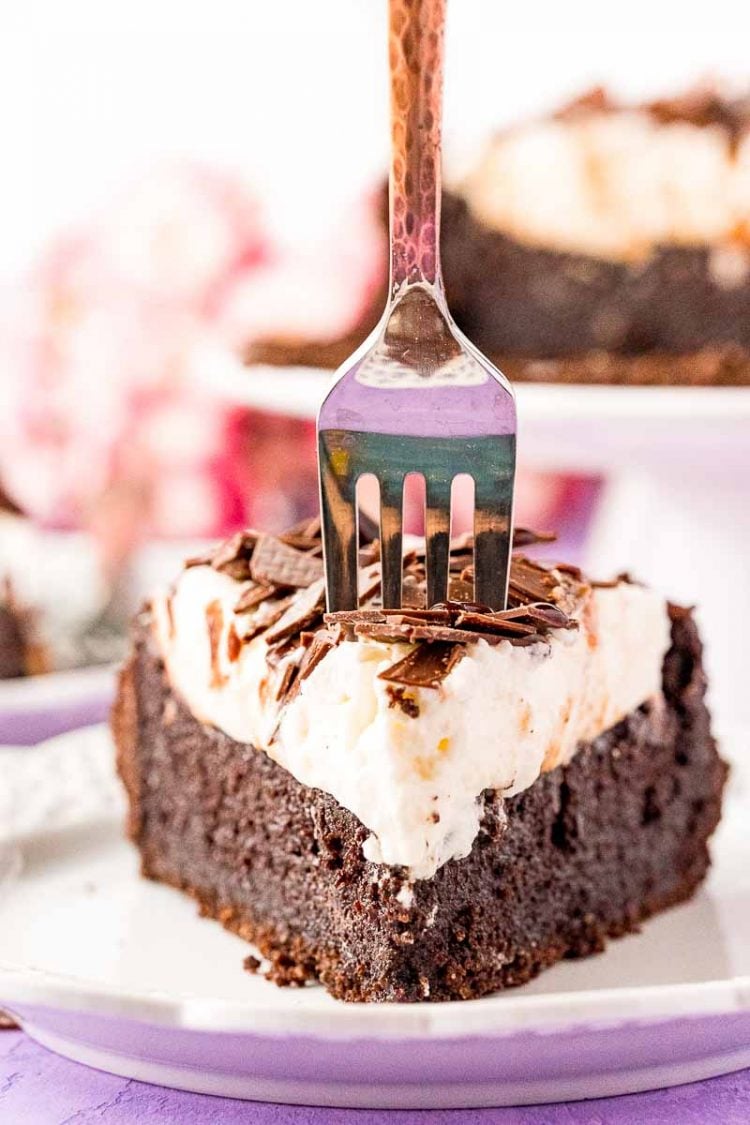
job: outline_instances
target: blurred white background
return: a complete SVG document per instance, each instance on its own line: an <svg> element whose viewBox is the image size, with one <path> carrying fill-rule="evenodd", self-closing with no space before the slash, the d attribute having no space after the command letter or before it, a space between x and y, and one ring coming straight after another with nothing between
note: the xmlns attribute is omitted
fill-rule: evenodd
<svg viewBox="0 0 750 1125"><path fill-rule="evenodd" d="M186 3L175 0L137 0L126 5L90 0L3 0L0 78L4 149L0 219L0 278L11 280L56 228L87 216L158 158L189 154L246 174L271 199L273 219L292 238L298 237L310 214L335 214L341 203L384 170L387 149L386 0L253 0ZM446 135L454 167L488 129L523 112L535 111L602 81L625 95L676 90L704 75L741 81L749 75L750 6L743 0L694 5L669 0L623 3L507 4L492 0L449 0Z"/></svg>

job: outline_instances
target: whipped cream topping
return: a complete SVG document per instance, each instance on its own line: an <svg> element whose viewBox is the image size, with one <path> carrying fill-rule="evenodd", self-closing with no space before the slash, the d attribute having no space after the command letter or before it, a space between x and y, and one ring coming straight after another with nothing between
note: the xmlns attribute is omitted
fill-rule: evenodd
<svg viewBox="0 0 750 1125"><path fill-rule="evenodd" d="M570 760L580 742L593 739L644 702L660 694L662 660L670 641L666 602L652 591L626 583L591 590L578 609L579 629L552 633L548 642L518 648L505 641L491 645L482 640L467 647L465 655L437 689L409 688L410 714L394 704L392 691L377 675L407 653L411 646L362 639L333 646L282 708L278 702L286 663L300 658L296 651L269 667L264 634L238 647L235 636L245 634L252 615L237 615L238 584L207 565L184 570L172 592L153 601L154 631L172 684L196 718L264 751L303 784L329 793L371 831L363 851L370 861L409 868L409 879L430 878L444 862L467 855L480 828L480 795L488 788L508 797L530 786L542 772Z"/></svg>
<svg viewBox="0 0 750 1125"><path fill-rule="evenodd" d="M644 111L593 112L567 120L543 120L509 131L494 139L463 187L471 211L485 225L530 244L611 259L639 259L659 244L717 244L747 234L750 221L750 136L745 136L735 151L727 131L718 126L699 126L683 121L660 123Z"/></svg>

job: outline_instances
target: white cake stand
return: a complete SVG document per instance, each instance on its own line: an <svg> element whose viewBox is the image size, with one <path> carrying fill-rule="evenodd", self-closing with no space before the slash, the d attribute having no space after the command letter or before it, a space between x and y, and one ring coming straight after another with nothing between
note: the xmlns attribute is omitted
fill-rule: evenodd
<svg viewBox="0 0 750 1125"><path fill-rule="evenodd" d="M527 468L603 474L606 483L587 547L586 566L603 577L626 569L679 602L697 605L706 647L714 710L724 722L750 718L750 691L746 686L750 632L750 388L642 388L520 384L517 388L521 464ZM327 371L308 368L244 367L227 353L206 351L195 358L194 378L230 402L302 419L313 419L333 376Z"/></svg>

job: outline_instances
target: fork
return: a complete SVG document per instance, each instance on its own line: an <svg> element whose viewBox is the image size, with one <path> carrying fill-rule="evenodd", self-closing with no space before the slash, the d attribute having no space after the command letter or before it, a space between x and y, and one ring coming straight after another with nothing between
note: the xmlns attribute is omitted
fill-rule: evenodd
<svg viewBox="0 0 750 1125"><path fill-rule="evenodd" d="M318 449L324 555L328 609L332 612L358 608L358 541L357 482L362 475L374 475L379 483L383 607L401 606L403 559L403 494L406 475L421 472L425 482L425 557L428 607L448 598L452 480L463 473L474 479L474 600L496 611L506 607L510 557L516 441L516 414L513 392L506 378L470 343L453 322L446 303L439 254L442 71L445 0L389 0L389 51L391 86L390 273L389 299L380 323L354 356L340 368L336 382L319 409Z"/></svg>

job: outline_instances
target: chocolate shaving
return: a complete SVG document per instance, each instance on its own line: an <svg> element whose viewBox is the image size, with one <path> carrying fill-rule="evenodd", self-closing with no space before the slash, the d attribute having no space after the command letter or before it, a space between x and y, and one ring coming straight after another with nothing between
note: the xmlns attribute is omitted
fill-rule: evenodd
<svg viewBox="0 0 750 1125"><path fill-rule="evenodd" d="M403 687L395 687L390 685L386 688L386 692L389 699L388 708L398 708L406 715L411 718L417 718L421 712L418 703L412 697L407 696Z"/></svg>
<svg viewBox="0 0 750 1125"><path fill-rule="evenodd" d="M283 701L289 696L292 686L299 671L299 666L290 660L284 667L281 679L275 694L276 701Z"/></svg>
<svg viewBox="0 0 750 1125"><path fill-rule="evenodd" d="M283 616L293 603L293 598L289 596L279 601L270 613L259 613L252 619L246 632L241 639L243 643L247 643L274 626Z"/></svg>
<svg viewBox="0 0 750 1125"><path fill-rule="evenodd" d="M483 613L471 611L459 614L455 621L455 626L484 633L503 634L510 636L519 636L531 634L537 631L534 626L520 621L507 618L501 614Z"/></svg>
<svg viewBox="0 0 750 1125"><path fill-rule="evenodd" d="M504 639L513 640L509 637L505 638L497 634L487 634L459 628L454 626L422 625L421 626L412 627L411 638L414 641L443 642L451 642L457 644L474 644L481 640L492 645L497 644Z"/></svg>
<svg viewBox="0 0 750 1125"><path fill-rule="evenodd" d="M251 578L250 563L258 538L257 533L250 531L237 533L215 550L211 562L212 567L216 570L240 581Z"/></svg>
<svg viewBox="0 0 750 1125"><path fill-rule="evenodd" d="M230 623L227 638L227 657L230 663L235 663L238 659L242 649L243 643L236 631L234 623Z"/></svg>
<svg viewBox="0 0 750 1125"><path fill-rule="evenodd" d="M316 634L301 663L299 677L300 681L306 679L323 659L337 644L335 637L329 633L321 633Z"/></svg>
<svg viewBox="0 0 750 1125"><path fill-rule="evenodd" d="M301 534L297 535L287 534L278 537L280 542L304 553L319 558L322 554L322 545L319 539L311 538Z"/></svg>
<svg viewBox="0 0 750 1125"><path fill-rule="evenodd" d="M220 663L220 644L223 627L223 613L220 600L213 600L206 608L205 614L207 622L210 650L210 664L211 670L210 687L219 688L223 686L227 678L221 670Z"/></svg>
<svg viewBox="0 0 750 1125"><path fill-rule="evenodd" d="M321 536L321 521L319 516L314 516L303 519L284 532L279 538L284 539L298 537L309 540L319 540Z"/></svg>
<svg viewBox="0 0 750 1125"><path fill-rule="evenodd" d="M516 609L505 611L504 616L506 620L523 619L543 626L548 629L570 629L578 627L578 622L569 616L558 606L548 603L529 603L528 605L516 607Z"/></svg>
<svg viewBox="0 0 750 1125"><path fill-rule="evenodd" d="M523 556L514 556L510 570L509 597L518 604L526 604L530 602L553 602L557 600L555 594L560 586L559 576Z"/></svg>
<svg viewBox="0 0 750 1125"><path fill-rule="evenodd" d="M379 563L380 555L380 546L379 541L375 541L360 548L358 554L358 559L360 567L367 567Z"/></svg>
<svg viewBox="0 0 750 1125"><path fill-rule="evenodd" d="M386 618L384 612L380 609L362 608L364 609L338 611L331 613L325 613L324 618L326 624L341 624L345 625L366 622L384 622Z"/></svg>
<svg viewBox="0 0 750 1125"><path fill-rule="evenodd" d="M542 643L546 644L548 650L549 648L549 638L538 633L534 633L524 637L515 638L510 642L516 647L527 647Z"/></svg>
<svg viewBox="0 0 750 1125"><path fill-rule="evenodd" d="M304 629L308 629L321 617L325 602L325 581L321 578L308 587L304 594L292 599L287 610L278 619L271 630L266 633L266 640L268 644L273 644L291 637Z"/></svg>
<svg viewBox="0 0 750 1125"><path fill-rule="evenodd" d="M284 588L275 586L250 582L244 589L240 597L234 607L234 612L238 614L246 613L255 608L265 601L270 599Z"/></svg>
<svg viewBox="0 0 750 1125"><path fill-rule="evenodd" d="M419 646L398 662L378 675L380 679L407 687L419 687L436 689L463 657L465 650L463 646L449 643L433 643Z"/></svg>
<svg viewBox="0 0 750 1125"><path fill-rule="evenodd" d="M360 603L365 604L380 594L381 586L381 580L380 567L379 564L377 566L369 565L360 574L359 593Z"/></svg>
<svg viewBox="0 0 750 1125"><path fill-rule="evenodd" d="M384 609L380 611L385 618L398 618L400 623L407 623L420 624L424 622L439 624L447 624L451 622L452 614L448 611L437 606L429 609L418 608Z"/></svg>
<svg viewBox="0 0 750 1125"><path fill-rule="evenodd" d="M458 645L473 644L485 639L489 644L497 644L504 638L491 634L484 634L456 628L452 625L410 624L399 625L393 622L382 624L373 624L365 623L353 626L355 635L384 643L446 642Z"/></svg>
<svg viewBox="0 0 750 1125"><path fill-rule="evenodd" d="M323 564L320 559L298 551L272 536L265 535L260 537L255 547L250 564L250 576L254 581L269 585L301 588L309 586L323 577Z"/></svg>
<svg viewBox="0 0 750 1125"><path fill-rule="evenodd" d="M379 536L379 528L377 522L370 517L365 512L360 512L358 520L359 530L359 540L361 544L370 544L377 540Z"/></svg>
<svg viewBox="0 0 750 1125"><path fill-rule="evenodd" d="M473 597L474 590L473 581L466 580L462 574L459 578L449 577L448 589L449 599L458 602L469 602Z"/></svg>
<svg viewBox="0 0 750 1125"><path fill-rule="evenodd" d="M401 607L384 609L377 604L381 589L380 549L375 526L360 525L360 544L371 535L373 540L360 549L360 609L326 614L319 519L303 521L279 537L243 531L215 549L188 561L187 565L208 565L242 582L234 610L238 615L256 612L244 637L231 625L226 642L228 660L238 660L243 644L260 634L266 633L268 666L275 669L296 650L301 650L284 665L275 697L283 702L293 698L303 681L332 648L346 638L413 645L407 654L379 677L400 687L389 688L390 706L398 706L407 714L418 715L418 703L404 695L404 687L437 688L464 654L467 646L483 641L495 645L505 641L518 647L548 643L551 630L578 628L578 621L566 611L573 611L586 589L580 570L572 565L546 566L519 554L512 557L508 609L498 612L474 600L473 536L465 535L451 545L448 600L426 608L425 550L409 550L405 556ZM222 606L217 600L207 610L214 687L224 682L218 648L223 631ZM514 535L514 548L553 541L555 535L518 528Z"/></svg>
<svg viewBox="0 0 750 1125"><path fill-rule="evenodd" d="M559 573L567 575L578 581L583 581L583 575L581 569L576 565L568 563L561 563L557 562L554 567Z"/></svg>
<svg viewBox="0 0 750 1125"><path fill-rule="evenodd" d="M320 632L314 634L302 634L310 638L310 642L306 647L305 653L299 665L287 665L287 669L292 666L298 674L286 682L286 669L279 690L286 704L295 698L299 691L302 681L308 677L322 660L341 640L341 632L339 628Z"/></svg>
<svg viewBox="0 0 750 1125"><path fill-rule="evenodd" d="M459 601L449 600L437 603L433 606L433 610L448 610L454 617L461 612L473 612L490 614L494 612L488 605L474 601L470 599L465 601Z"/></svg>
<svg viewBox="0 0 750 1125"><path fill-rule="evenodd" d="M412 629L408 626L402 626L392 623L376 623L365 622L354 625L353 632L358 637L363 637L386 644L405 643L410 643L412 639Z"/></svg>
<svg viewBox="0 0 750 1125"><path fill-rule="evenodd" d="M537 532L527 528L519 527L515 527L513 535L513 549L516 550L525 547L543 543L548 543L556 541L558 535L554 532Z"/></svg>
<svg viewBox="0 0 750 1125"><path fill-rule="evenodd" d="M403 608L413 609L424 608L426 604L426 597L423 585L419 581L415 575L405 575L402 584L402 604Z"/></svg>
<svg viewBox="0 0 750 1125"><path fill-rule="evenodd" d="M212 564L216 548L212 548L186 559L183 565L185 569L201 566L207 566Z"/></svg>
<svg viewBox="0 0 750 1125"><path fill-rule="evenodd" d="M165 607L167 619L168 631L168 635L170 639L174 639L176 628L174 613L174 589L171 588L165 600Z"/></svg>

